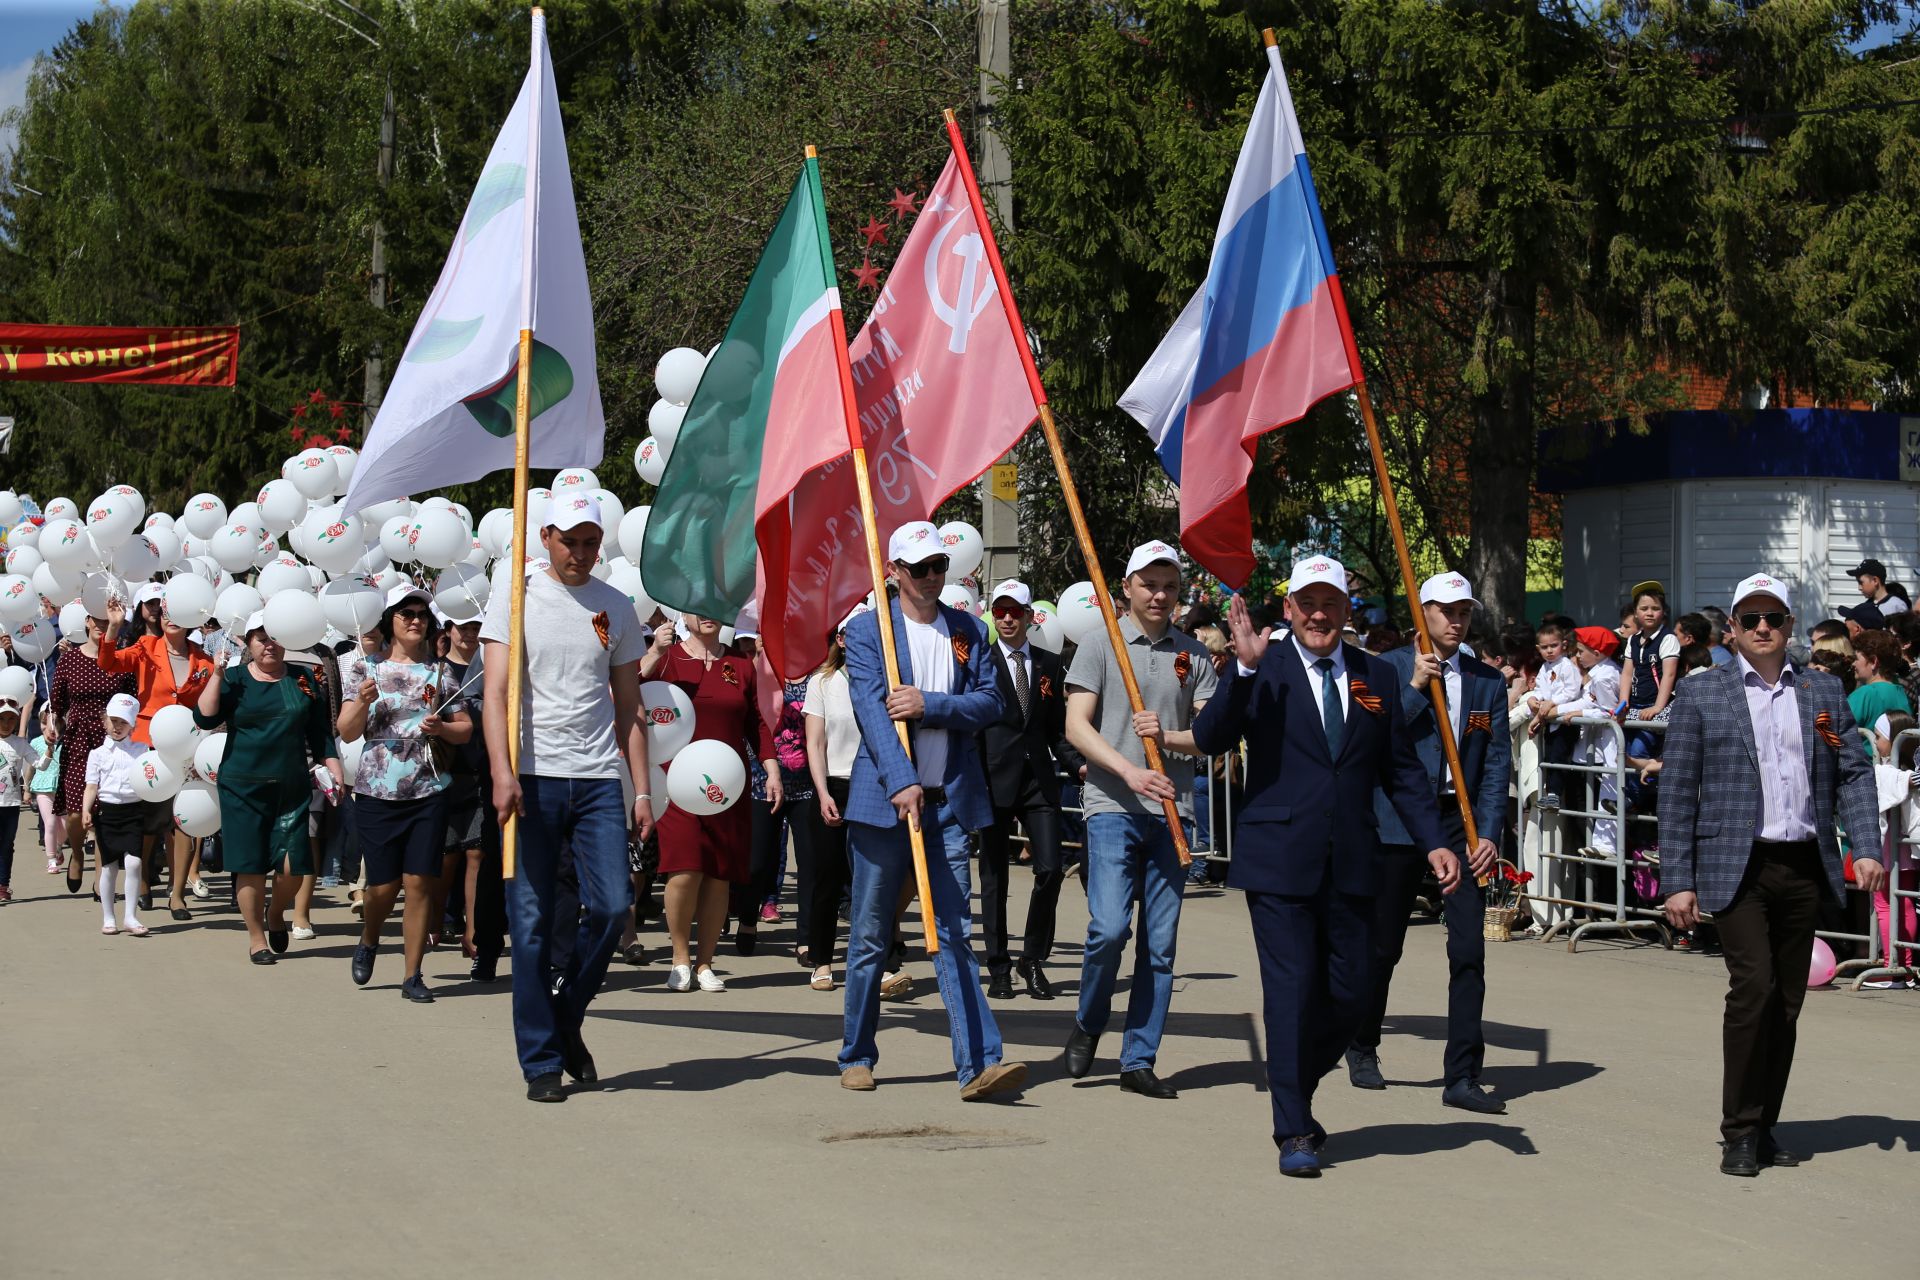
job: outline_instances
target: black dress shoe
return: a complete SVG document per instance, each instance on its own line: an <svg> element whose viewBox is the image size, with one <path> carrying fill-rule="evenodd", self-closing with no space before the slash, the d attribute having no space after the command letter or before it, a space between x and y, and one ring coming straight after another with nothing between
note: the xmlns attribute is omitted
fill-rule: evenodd
<svg viewBox="0 0 1920 1280"><path fill-rule="evenodd" d="M527 1083L527 1098L532 1101L547 1103L559 1103L565 1100L561 1074L556 1072L539 1075Z"/></svg>
<svg viewBox="0 0 1920 1280"><path fill-rule="evenodd" d="M1013 998L1014 992L1010 973L1002 971L991 975L987 993L990 999L999 1000L1009 1000Z"/></svg>
<svg viewBox="0 0 1920 1280"><path fill-rule="evenodd" d="M1046 976L1042 965L1029 961L1021 961L1018 967L1018 971L1025 985L1027 994L1032 998L1038 1000L1052 1000L1055 996L1052 985Z"/></svg>
<svg viewBox="0 0 1920 1280"><path fill-rule="evenodd" d="M1353 1087L1371 1090L1385 1090L1386 1084L1380 1070L1377 1053L1366 1049L1350 1048L1345 1052L1345 1060L1348 1068L1350 1081Z"/></svg>
<svg viewBox="0 0 1920 1280"><path fill-rule="evenodd" d="M276 954L285 954L289 948L290 932L286 929L274 929L270 928L266 931L269 945Z"/></svg>
<svg viewBox="0 0 1920 1280"><path fill-rule="evenodd" d="M402 982L400 990L404 998L411 1002L426 1003L435 1002L435 998L420 974L416 973Z"/></svg>
<svg viewBox="0 0 1920 1280"><path fill-rule="evenodd" d="M1476 1080L1461 1080L1448 1085L1442 1095L1443 1105L1486 1115L1503 1115L1508 1111L1504 1103L1488 1094Z"/></svg>
<svg viewBox="0 0 1920 1280"><path fill-rule="evenodd" d="M272 965L277 963L277 958L271 950L264 948L250 953L250 962L256 965Z"/></svg>
<svg viewBox="0 0 1920 1280"><path fill-rule="evenodd" d="M1797 1154L1779 1147L1769 1133L1760 1137L1757 1146L1756 1160L1758 1164L1773 1167L1797 1167L1803 1159Z"/></svg>
<svg viewBox="0 0 1920 1280"><path fill-rule="evenodd" d="M1719 1170L1724 1174L1745 1177L1756 1177L1759 1171L1757 1155L1758 1140L1755 1134L1725 1142Z"/></svg>
<svg viewBox="0 0 1920 1280"><path fill-rule="evenodd" d="M1122 1072L1120 1076L1120 1086L1123 1091L1157 1099L1176 1099L1179 1092L1158 1078L1151 1068L1139 1068Z"/></svg>
<svg viewBox="0 0 1920 1280"><path fill-rule="evenodd" d="M497 980L497 956L481 953L474 958L470 966L469 980L485 983L491 983Z"/></svg>
<svg viewBox="0 0 1920 1280"><path fill-rule="evenodd" d="M598 1082L597 1071L592 1057L584 1043L580 1028L562 1025L558 1030L565 1073L581 1084L593 1084Z"/></svg>
<svg viewBox="0 0 1920 1280"><path fill-rule="evenodd" d="M369 982L373 971L376 952L375 948L364 944L356 944L351 961L351 976L355 985L364 986Z"/></svg>
<svg viewBox="0 0 1920 1280"><path fill-rule="evenodd" d="M1075 1079L1084 1078L1092 1068L1098 1037L1084 1032L1076 1023L1067 1041L1064 1058L1068 1074Z"/></svg>

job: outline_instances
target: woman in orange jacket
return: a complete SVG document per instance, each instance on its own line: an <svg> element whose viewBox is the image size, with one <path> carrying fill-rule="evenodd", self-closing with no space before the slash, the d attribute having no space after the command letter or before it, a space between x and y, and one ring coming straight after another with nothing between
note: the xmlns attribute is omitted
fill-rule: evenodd
<svg viewBox="0 0 1920 1280"><path fill-rule="evenodd" d="M106 628L99 642L98 664L104 672L136 676L140 709L132 737L136 741L151 745L150 726L154 713L172 704L192 707L215 673L212 662L201 647L191 642L187 631L162 614L162 634L143 636L125 649L118 646L126 605L117 599L109 602ZM148 805L146 835L147 865L154 866L153 843L171 836L169 895L169 912L174 921L190 920L185 898L197 844L173 830L171 805L163 802Z"/></svg>

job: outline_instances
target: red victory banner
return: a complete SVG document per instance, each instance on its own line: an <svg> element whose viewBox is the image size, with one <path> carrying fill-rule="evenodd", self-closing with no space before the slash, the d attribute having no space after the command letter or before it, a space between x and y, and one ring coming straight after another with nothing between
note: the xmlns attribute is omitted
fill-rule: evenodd
<svg viewBox="0 0 1920 1280"><path fill-rule="evenodd" d="M238 327L129 327L121 328L0 323L0 380L161 385L234 386L240 343Z"/></svg>

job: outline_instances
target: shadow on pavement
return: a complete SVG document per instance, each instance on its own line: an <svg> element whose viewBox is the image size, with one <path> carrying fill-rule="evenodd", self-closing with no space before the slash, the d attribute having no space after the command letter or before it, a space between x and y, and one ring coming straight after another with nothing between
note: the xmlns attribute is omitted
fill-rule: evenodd
<svg viewBox="0 0 1920 1280"><path fill-rule="evenodd" d="M1807 1157L1869 1147L1892 1151L1902 1144L1908 1153L1920 1152L1920 1120L1897 1119L1882 1115L1850 1115L1828 1119L1784 1122L1775 1127L1775 1137L1781 1146Z"/></svg>
<svg viewBox="0 0 1920 1280"><path fill-rule="evenodd" d="M1516 1156L1532 1156L1540 1153L1523 1129L1486 1122L1467 1121L1444 1124L1383 1124L1332 1134L1322 1160L1329 1167L1381 1156L1414 1156L1463 1149L1476 1143L1486 1142L1501 1146Z"/></svg>

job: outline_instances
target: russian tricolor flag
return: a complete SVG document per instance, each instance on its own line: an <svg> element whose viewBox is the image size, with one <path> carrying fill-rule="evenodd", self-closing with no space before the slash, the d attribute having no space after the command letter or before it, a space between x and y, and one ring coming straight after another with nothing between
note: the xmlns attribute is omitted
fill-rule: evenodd
<svg viewBox="0 0 1920 1280"><path fill-rule="evenodd" d="M1269 71L1248 128L1221 216L1207 277L1119 404L1149 431L1167 474L1180 486L1181 545L1193 559L1232 587L1244 586L1254 567L1246 485L1258 436L1302 417L1314 403L1363 380L1299 127L1277 48L1268 40Z"/></svg>

